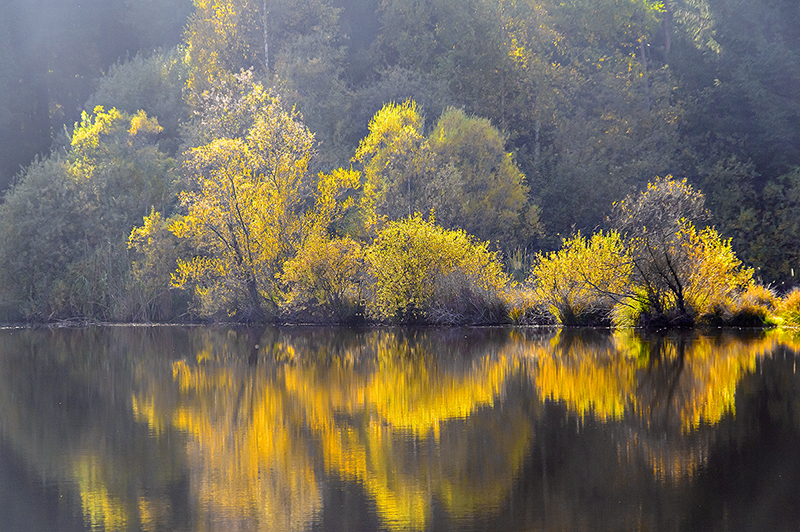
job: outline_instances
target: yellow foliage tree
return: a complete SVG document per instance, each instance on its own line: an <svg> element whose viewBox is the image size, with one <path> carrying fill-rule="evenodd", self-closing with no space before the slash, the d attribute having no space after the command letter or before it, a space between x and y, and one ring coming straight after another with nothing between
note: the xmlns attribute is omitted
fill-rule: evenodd
<svg viewBox="0 0 800 532"><path fill-rule="evenodd" d="M216 82L230 78L231 74L258 64L263 65L265 61L261 19L261 3L257 0L194 0L195 12L190 19L185 37L188 59L191 68L187 82L187 86L192 93L199 95L213 86Z"/></svg>
<svg viewBox="0 0 800 532"><path fill-rule="evenodd" d="M286 303L291 310L320 310L327 319L345 320L353 318L361 305L360 290L363 274L363 252L361 244L349 237L331 238L331 229L355 203L348 193L359 188L360 173L350 170L339 169L329 174L320 174L314 208L303 215L302 239L296 256L285 264L282 279L287 285L289 292Z"/></svg>
<svg viewBox="0 0 800 532"><path fill-rule="evenodd" d="M732 248L730 239L722 239L715 229L708 228L698 231L691 223L686 223L678 235L686 249L691 267L685 289L686 302L698 315L710 312L727 303L736 296L744 292L753 282L753 269L744 267Z"/></svg>
<svg viewBox="0 0 800 532"><path fill-rule="evenodd" d="M196 252L188 259L180 259L172 283L178 287L193 286L200 299L200 312L212 315L222 310L245 319L261 320L264 316L264 304L269 303L271 312L277 310L279 299L278 275L284 262L296 252L302 229L300 210L307 194L305 190L308 164L313 152L313 136L300 121L295 112L285 112L278 97L268 97L258 111L244 138L219 138L186 153L186 169L193 184L192 190L181 193L181 200L188 213L170 227L178 237L190 241Z"/></svg>
<svg viewBox="0 0 800 532"><path fill-rule="evenodd" d="M209 107L209 124L215 138L185 153L185 168L190 186L180 196L187 214L171 219L169 229L191 251L177 258L177 267L172 276L172 286L193 289L199 304L196 310L202 315L224 314L246 320L260 321L303 299L315 298L320 304L336 306L350 292L352 275L348 265L360 255L354 242L345 240L332 242L330 235L333 227L353 204L350 193L359 187L359 173L343 169L311 179L307 168L314 153L313 136L302 123L297 112L283 110L280 99L244 74L236 90L249 86L249 92L231 96L253 114L247 117L238 105L227 114L219 103ZM143 234L134 233L139 241L148 234L143 227Z"/></svg>
<svg viewBox="0 0 800 532"><path fill-rule="evenodd" d="M130 288L131 296L135 296L138 304L134 317L138 320L158 320L171 318L173 302L170 292L170 275L176 268L178 252L177 239L169 227L171 221L163 218L162 214L153 207L150 214L143 218L143 225L133 229L128 240L128 248L134 250L137 256L132 264Z"/></svg>
<svg viewBox="0 0 800 532"><path fill-rule="evenodd" d="M411 215L417 211L430 209L424 197L423 186L433 178L432 155L429 145L423 134L423 120L414 101L409 100L401 104L388 103L369 122L369 133L359 144L354 159L360 161L364 168L362 208L366 216L365 220L367 227L374 225L380 216L395 219Z"/></svg>
<svg viewBox="0 0 800 532"><path fill-rule="evenodd" d="M443 113L428 137L424 135L424 120L415 102L409 100L401 104L387 103L370 121L368 134L360 143L354 159L362 163L364 172L363 211L372 214L372 223L381 217L396 219L412 215L416 212L434 212L441 226L452 229L459 228L484 240L501 241L505 246L513 242L525 244L539 231L538 208L529 204L525 177L518 168L512 155L504 150L505 137L488 120L469 116L462 110L450 108Z"/></svg>

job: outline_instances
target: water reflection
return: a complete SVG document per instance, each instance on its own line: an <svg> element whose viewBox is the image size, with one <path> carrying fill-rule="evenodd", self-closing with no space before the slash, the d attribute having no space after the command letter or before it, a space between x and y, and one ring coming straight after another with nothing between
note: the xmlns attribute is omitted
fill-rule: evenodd
<svg viewBox="0 0 800 532"><path fill-rule="evenodd" d="M800 380L783 370L763 375L763 365L778 353L793 360L800 343L796 335L784 333L642 336L634 332L506 330L402 330L113 328L69 331L0 330L0 450L21 463L31 482L59 491L88 529L109 530L496 529L582 530L647 528L657 530L724 527L725 511L706 521L693 512L697 494L722 488L709 480L721 453L733 441L754 441L749 431L759 411L750 404L755 389L770 396L769 410L791 439L800 431Z"/></svg>

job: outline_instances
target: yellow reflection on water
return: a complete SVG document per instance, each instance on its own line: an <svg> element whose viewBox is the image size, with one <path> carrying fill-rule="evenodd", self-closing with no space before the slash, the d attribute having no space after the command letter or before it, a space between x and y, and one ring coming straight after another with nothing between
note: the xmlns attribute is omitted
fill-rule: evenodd
<svg viewBox="0 0 800 532"><path fill-rule="evenodd" d="M109 494L106 484L103 478L103 468L96 457L87 455L78 458L73 464L73 476L78 486L85 520L93 530L118 531L127 530L128 514L123 501Z"/></svg>
<svg viewBox="0 0 800 532"><path fill-rule="evenodd" d="M756 360L782 346L796 350L800 345L797 333L774 331L746 337L729 334L716 335L678 334L667 336L644 336L634 331L618 331L606 339L587 340L586 336L562 329L547 345L536 346L530 352L533 362L529 371L541 398L563 402L569 410L580 417L589 415L602 421L624 423L625 428L618 441L620 455L625 460L645 459L657 479L673 480L691 477L705 464L714 433L701 429L717 425L726 414L735 415L735 392L742 378L756 369Z"/></svg>
<svg viewBox="0 0 800 532"><path fill-rule="evenodd" d="M480 507L493 507L507 494L531 437L530 420L514 419L514 433L494 443L504 445L494 450L505 462L483 477L468 479L464 475L470 464L486 458L456 447L458 443L469 443L470 433L444 447L440 441L443 428L449 422L466 420L483 408L491 408L502 393L504 383L519 366L519 359L503 356L474 360L466 370L454 371L437 367L433 353L411 353L404 344L392 344L391 336L376 341L377 368L365 374L340 365L322 373L314 366L289 366L284 369L283 376L287 391L301 405L305 420L322 446L326 470L346 479L360 482L375 503L378 514L388 526L406 529L424 529L430 521L431 506L433 495L453 514L462 514ZM484 433L485 427L469 427L474 432ZM412 456L408 446L415 447Z"/></svg>
<svg viewBox="0 0 800 532"><path fill-rule="evenodd" d="M175 362L172 373L185 399L169 415L171 425L193 437L187 448L189 461L196 474L192 480L193 489L200 504L200 522L212 529L238 527L244 522L249 530L300 530L309 524L320 507L320 494L311 458L295 438L300 429L293 406L274 385L273 381L239 371L229 366L189 366L184 362Z"/></svg>
<svg viewBox="0 0 800 532"><path fill-rule="evenodd" d="M520 408L505 408L499 417L495 405L502 400L505 382L520 369L520 357L497 353L452 364L390 333L367 336L359 354L341 354L327 364L305 359L283 341L265 348L270 355L259 371L215 357L206 342L198 349L197 364L184 360L173 363L172 376L180 399L172 402L156 396L169 390L163 386L143 386L149 393L134 394L131 400L136 419L148 425L152 434L162 434L168 426L192 436L186 450L192 471L192 488L201 505L201 520L211 528L244 520L250 529L297 530L309 526L320 509L319 470L362 485L384 526L393 529L423 529L429 526L434 499L453 516L466 516L478 510L497 507L510 492L533 436L531 421Z"/></svg>
<svg viewBox="0 0 800 532"><path fill-rule="evenodd" d="M563 401L570 410L581 416L591 413L600 420L621 419L635 398L637 359L618 349L610 342L589 341L586 337L560 331L548 345L539 346L531 354L534 359L531 369L533 378L543 399Z"/></svg>
<svg viewBox="0 0 800 532"><path fill-rule="evenodd" d="M647 424L679 425L684 432L689 432L704 424L712 425L718 423L724 414L734 411L734 396L737 384L746 373L754 371L757 358L771 352L779 346L796 341L796 336L770 332L760 337L743 339L733 335L714 337L697 335L689 338L679 336L646 338L635 332L625 331L616 333L605 342L590 341L571 332L560 331L553 339L550 346L537 346L529 352L534 361L531 367L531 375L542 398L563 402L580 417L589 414L602 421L619 420L631 415L639 417Z"/></svg>
<svg viewBox="0 0 800 532"><path fill-rule="evenodd" d="M26 421L34 415L60 421L57 401L19 402L18 367L0 356L0 432L27 460L43 470L64 472L78 493L82 513L88 525L97 530L160 529L175 516L164 491L149 491L149 485L169 486L174 477L167 471L160 478L134 477L130 470L149 449L164 448L179 455L180 473L186 472L196 530L302 530L311 526L327 508L323 508L328 478L358 483L374 507L382 528L412 530L430 529L435 505L450 518L468 520L477 513L492 512L506 504L535 444L537 419L544 401L563 402L569 414L601 421L613 441L614 467L632 470L643 463L654 479L667 482L693 477L704 465L716 436L713 427L735 410L734 392L748 393L739 383L755 370L758 358L782 348L800 350L799 335L776 330L744 338L730 334L643 336L631 331L588 336L564 330L551 335L528 336L517 331L483 351L475 348L468 357L458 353L467 343L455 345L455 355L441 356L424 334L422 342L384 331L359 336L349 344L302 341L288 335L269 337L253 358L244 335L199 333L193 349L177 362L158 361L157 372L131 356L132 391L125 390L124 401L149 442L172 440L178 443L138 448L129 456L106 445L103 421L62 449L57 429L49 436L47 423L33 431ZM103 401L108 373L100 371L90 381ZM510 383L524 390L510 393Z"/></svg>

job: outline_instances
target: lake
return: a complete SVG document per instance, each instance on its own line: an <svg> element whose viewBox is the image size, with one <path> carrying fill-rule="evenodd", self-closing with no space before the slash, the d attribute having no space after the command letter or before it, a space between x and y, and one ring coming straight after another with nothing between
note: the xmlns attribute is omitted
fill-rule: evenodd
<svg viewBox="0 0 800 532"><path fill-rule="evenodd" d="M800 530L800 376L796 373L800 336L797 331L723 331L646 334L630 331L481 328L457 329L391 329L166 327L101 327L81 329L0 329L0 531L136 530L213 531L317 531L426 530L447 531Z"/></svg>

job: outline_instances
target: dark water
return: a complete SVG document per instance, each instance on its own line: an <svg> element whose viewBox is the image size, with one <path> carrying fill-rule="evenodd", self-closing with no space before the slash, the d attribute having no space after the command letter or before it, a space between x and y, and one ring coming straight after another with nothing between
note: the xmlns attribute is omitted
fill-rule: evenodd
<svg viewBox="0 0 800 532"><path fill-rule="evenodd" d="M115 327L77 330L0 330L0 527L1 531L140 530L212 531L359 530L800 530L800 377L795 373L800 337L795 333L637 335L630 333L487 329L441 330L242 329Z"/></svg>

